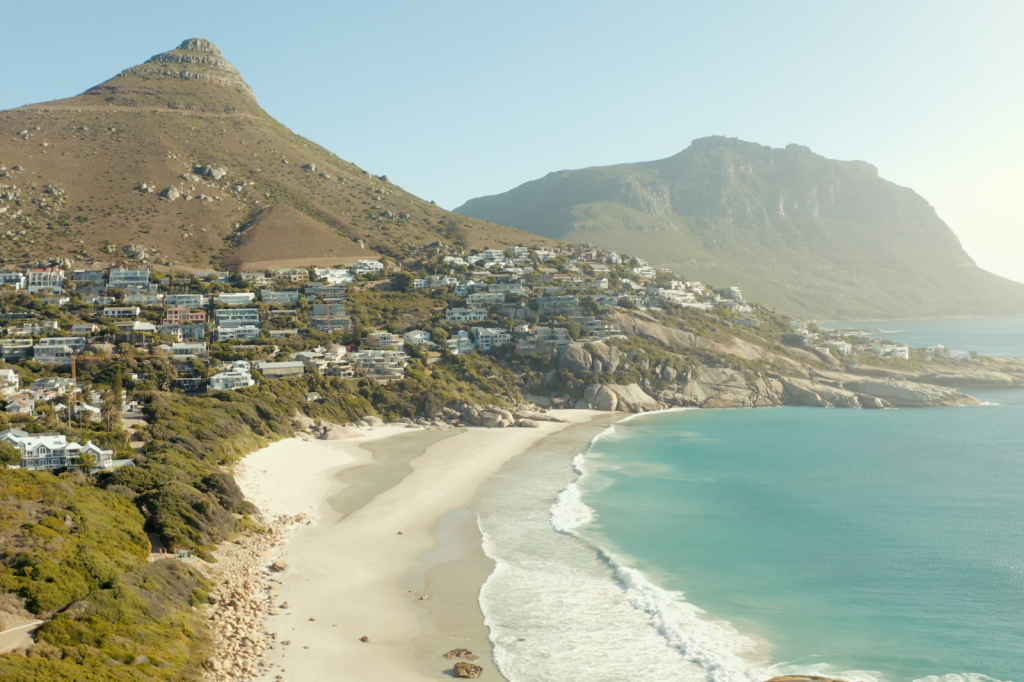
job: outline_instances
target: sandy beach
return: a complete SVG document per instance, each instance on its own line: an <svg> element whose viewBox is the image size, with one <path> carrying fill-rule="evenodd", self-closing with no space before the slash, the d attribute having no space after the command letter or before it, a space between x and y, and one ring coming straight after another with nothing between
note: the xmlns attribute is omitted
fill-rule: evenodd
<svg viewBox="0 0 1024 682"><path fill-rule="evenodd" d="M273 665L259 680L387 680L396 682L451 679L454 662L441 655L454 648L467 648L480 656L475 662L484 668L480 680L502 680L492 664L487 634L476 596L491 567L482 550L475 515L466 508L482 485L510 459L526 451L550 435L609 414L585 410L561 410L554 414L566 423L541 422L539 428L420 430L389 426L373 429L362 437L339 441L284 440L247 457L235 473L240 487L267 517L307 513L311 522L297 527L272 557L289 565L276 579L264 630L277 635L266 659Z"/></svg>

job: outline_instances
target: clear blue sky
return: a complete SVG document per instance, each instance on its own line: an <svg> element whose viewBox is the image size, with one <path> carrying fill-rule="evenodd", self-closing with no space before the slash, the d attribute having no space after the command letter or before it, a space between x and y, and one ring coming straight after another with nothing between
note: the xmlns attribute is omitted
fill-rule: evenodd
<svg viewBox="0 0 1024 682"><path fill-rule="evenodd" d="M1024 51L1024 3L916 1L800 2L303 2L221 2L213 3L55 2L23 19L9 2L0 5L10 25L3 38L4 73L0 109L76 94L192 36L214 41L256 90L263 108L286 125L353 162L449 209L475 196L501 192L554 170L662 158L684 149L692 139L718 133L779 147L795 141L831 158L865 160L879 167L883 177L917 190L937 208L981 266L1024 282Z"/></svg>

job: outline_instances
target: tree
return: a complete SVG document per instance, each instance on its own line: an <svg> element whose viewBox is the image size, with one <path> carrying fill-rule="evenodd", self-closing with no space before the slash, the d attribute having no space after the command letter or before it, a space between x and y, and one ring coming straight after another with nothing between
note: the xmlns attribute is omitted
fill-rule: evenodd
<svg viewBox="0 0 1024 682"><path fill-rule="evenodd" d="M94 454L88 453L82 453L79 457L78 465L82 472L88 473L96 466L97 460Z"/></svg>
<svg viewBox="0 0 1024 682"><path fill-rule="evenodd" d="M4 469L8 469L11 465L19 465L22 458L22 453L20 449L8 442L4 441L0 441L0 464L2 464Z"/></svg>
<svg viewBox="0 0 1024 682"><path fill-rule="evenodd" d="M392 286L396 291L405 292L413 285L413 278L408 272L397 272L392 277Z"/></svg>

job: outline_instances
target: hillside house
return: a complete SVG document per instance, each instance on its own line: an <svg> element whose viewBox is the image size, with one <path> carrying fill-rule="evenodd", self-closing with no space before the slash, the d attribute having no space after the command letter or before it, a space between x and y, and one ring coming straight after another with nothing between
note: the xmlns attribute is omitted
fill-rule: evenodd
<svg viewBox="0 0 1024 682"><path fill-rule="evenodd" d="M226 306L236 306L251 305L255 300L256 294L252 292L239 292L235 293L221 293L216 296L216 303Z"/></svg>
<svg viewBox="0 0 1024 682"><path fill-rule="evenodd" d="M235 361L226 367L226 371L221 372L210 377L209 382L209 388L212 390L235 390L255 385L255 382L251 374L251 364L245 361Z"/></svg>
<svg viewBox="0 0 1024 682"><path fill-rule="evenodd" d="M281 362L257 361L255 364L256 369L262 373L267 379L303 375L305 366L302 361L287 361Z"/></svg>
<svg viewBox="0 0 1024 682"><path fill-rule="evenodd" d="M511 336L505 329L494 327L489 328L481 327L473 327L472 331L477 348L483 351L487 351L495 347L499 347L507 344L511 342Z"/></svg>
<svg viewBox="0 0 1024 682"><path fill-rule="evenodd" d="M298 305L300 295L298 291L276 291L265 289L260 292L261 301L269 305L292 306Z"/></svg>
<svg viewBox="0 0 1024 682"><path fill-rule="evenodd" d="M20 377L15 369L7 368L5 369L0 369L0 394L6 397L18 392L20 387Z"/></svg>
<svg viewBox="0 0 1024 682"><path fill-rule="evenodd" d="M201 308L205 307L209 305L209 299L206 295L198 293L179 293L177 294L166 294L164 301L165 305L172 307Z"/></svg>
<svg viewBox="0 0 1024 682"><path fill-rule="evenodd" d="M487 316L486 310L480 309L456 308L450 308L446 310L446 320L452 322L464 323L469 322L477 322L484 321Z"/></svg>
<svg viewBox="0 0 1024 682"><path fill-rule="evenodd" d="M305 282L309 280L309 271L304 268L281 268L273 270L274 279L296 283Z"/></svg>
<svg viewBox="0 0 1024 682"><path fill-rule="evenodd" d="M185 307L173 307L166 310L162 322L163 325L205 324L207 317L206 311L200 310L195 310Z"/></svg>
<svg viewBox="0 0 1024 682"><path fill-rule="evenodd" d="M107 307L103 308L102 315L112 319L123 319L136 318L141 314L141 309L137 306L119 306L115 307Z"/></svg>
<svg viewBox="0 0 1024 682"><path fill-rule="evenodd" d="M63 293L63 289L65 278L64 269L57 267L42 268L30 269L27 273L27 289L29 293L34 293L42 291L51 291L55 293Z"/></svg>
<svg viewBox="0 0 1024 682"><path fill-rule="evenodd" d="M22 451L21 467L31 470L50 470L77 467L83 455L88 454L95 458L97 469L111 469L113 459L113 450L104 450L89 441L84 445L68 440L65 435L54 433L31 434L19 429L8 429L0 433L0 439L13 445Z"/></svg>

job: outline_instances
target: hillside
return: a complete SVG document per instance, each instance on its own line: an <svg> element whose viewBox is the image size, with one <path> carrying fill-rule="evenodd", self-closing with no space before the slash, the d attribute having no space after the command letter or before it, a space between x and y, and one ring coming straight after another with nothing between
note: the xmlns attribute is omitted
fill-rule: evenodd
<svg viewBox="0 0 1024 682"><path fill-rule="evenodd" d="M22 265L58 256L72 260L77 268L127 257L126 245L144 245L147 263L182 270L256 261L261 267L290 266L313 257L326 261L372 256L374 251L400 258L436 241L460 248L547 243L542 238L453 214L412 195L382 177L376 177L294 133L265 112L240 74L208 40L192 39L75 97L0 112L0 265ZM272 206L288 209L274 214L275 220L255 219L259 211ZM244 235L251 223L260 230L259 238ZM319 234L334 236L321 243Z"/></svg>
<svg viewBox="0 0 1024 682"><path fill-rule="evenodd" d="M468 200L456 213L513 226L545 236L620 250L714 286L741 286L746 298L774 306L789 314L834 319L893 319L1024 314L1024 286L979 269L935 211L919 194L880 178L876 168L864 162L829 160L797 144L777 149L721 136L695 140L688 149L664 160L556 172L499 195Z"/></svg>

